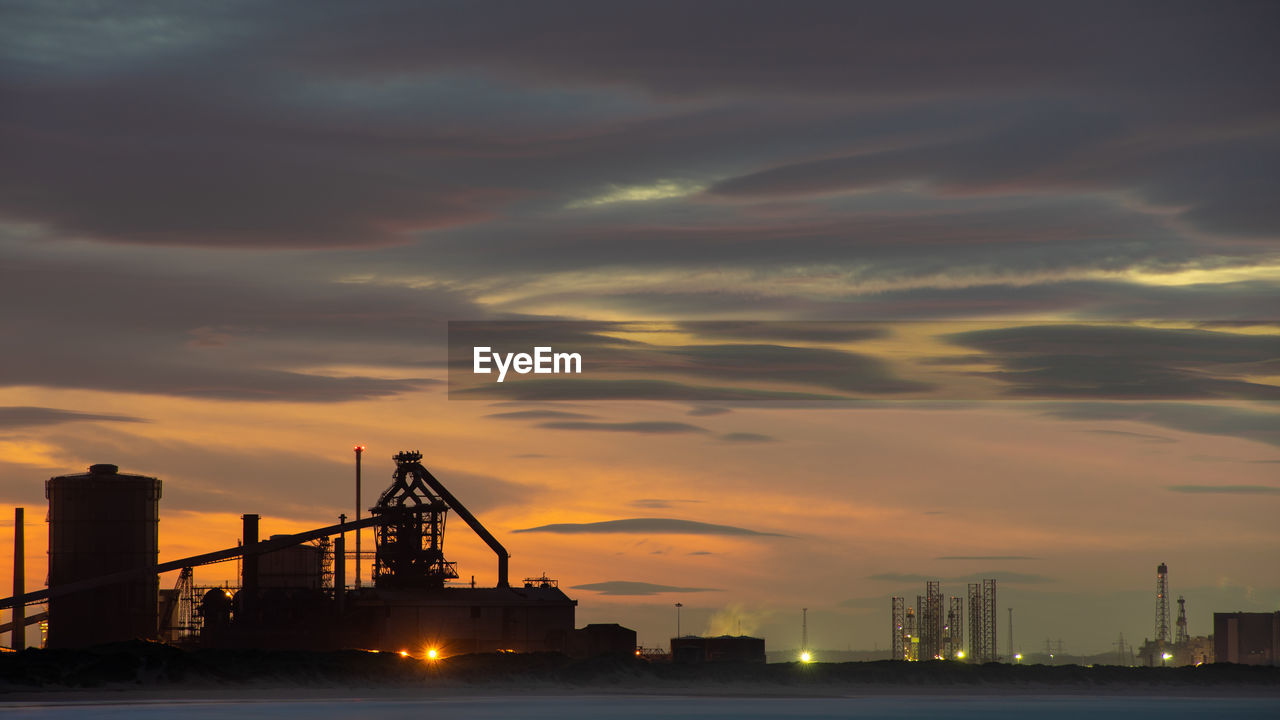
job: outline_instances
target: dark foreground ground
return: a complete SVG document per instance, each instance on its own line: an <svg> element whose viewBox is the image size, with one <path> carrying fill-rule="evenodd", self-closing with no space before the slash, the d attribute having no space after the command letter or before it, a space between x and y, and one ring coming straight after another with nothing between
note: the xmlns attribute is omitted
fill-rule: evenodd
<svg viewBox="0 0 1280 720"><path fill-rule="evenodd" d="M85 650L35 650L0 654L0 697L104 691L180 692L217 689L228 690L379 688L390 690L554 691L559 692L760 695L814 695L888 692L990 693L1161 694L1173 693L1280 697L1280 667L1222 665L1176 668L986 665L979 666L948 662L906 663L884 661L859 663L674 665L629 658L604 658L581 662L556 654L463 655L432 662L393 654L355 651L315 652L237 650L184 650L157 644L137 642L102 646Z"/></svg>

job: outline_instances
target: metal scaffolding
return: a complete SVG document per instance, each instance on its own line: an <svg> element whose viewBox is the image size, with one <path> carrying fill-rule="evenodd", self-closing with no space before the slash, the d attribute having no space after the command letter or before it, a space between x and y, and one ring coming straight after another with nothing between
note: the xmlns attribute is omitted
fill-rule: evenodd
<svg viewBox="0 0 1280 720"><path fill-rule="evenodd" d="M998 621L997 614L996 579L984 579L982 583L983 587L983 637L982 662L998 662L997 630Z"/></svg>
<svg viewBox="0 0 1280 720"><path fill-rule="evenodd" d="M907 646L909 642L906 632L905 623L905 601L903 597L895 596L892 600L892 652L891 657L895 660L907 660Z"/></svg>
<svg viewBox="0 0 1280 720"><path fill-rule="evenodd" d="M905 612L905 632L904 636L906 640L906 655L905 659L909 661L917 661L919 658L919 639L916 624L916 610L908 607Z"/></svg>
<svg viewBox="0 0 1280 720"><path fill-rule="evenodd" d="M968 647L969 661L975 663L982 662L982 606L983 608L981 585L977 583L968 583L968 592L969 623L968 634Z"/></svg>
<svg viewBox="0 0 1280 720"><path fill-rule="evenodd" d="M1180 595L1177 601L1179 607L1176 624L1175 644L1182 645L1188 643L1190 639L1185 608L1185 598Z"/></svg>
<svg viewBox="0 0 1280 720"><path fill-rule="evenodd" d="M944 628L944 654L947 659L963 659L964 642L963 629L963 598L958 596L950 596L946 624Z"/></svg>

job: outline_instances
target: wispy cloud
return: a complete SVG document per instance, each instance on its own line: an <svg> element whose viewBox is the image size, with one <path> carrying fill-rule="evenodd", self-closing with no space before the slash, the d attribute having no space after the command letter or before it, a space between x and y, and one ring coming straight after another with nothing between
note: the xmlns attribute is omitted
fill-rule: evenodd
<svg viewBox="0 0 1280 720"><path fill-rule="evenodd" d="M54 425L64 423L93 421L138 423L147 421L141 418L131 416L110 414L99 414L33 406L0 406L0 429L11 429L25 427Z"/></svg>
<svg viewBox="0 0 1280 720"><path fill-rule="evenodd" d="M650 434L672 434L703 433L710 432L706 429L698 426L680 422L660 421L612 422L564 421L540 423L537 427L546 429Z"/></svg>
<svg viewBox="0 0 1280 720"><path fill-rule="evenodd" d="M1175 485L1166 488L1172 492L1194 494L1259 495L1280 495L1280 486L1244 485Z"/></svg>
<svg viewBox="0 0 1280 720"><path fill-rule="evenodd" d="M934 580L953 582L975 582L987 578L995 578L1002 582L1018 584L1035 584L1052 582L1052 578L1043 575L1017 572L992 571L953 576L943 576L902 573L880 573L867 576L871 580L895 582L914 582L919 583Z"/></svg>
<svg viewBox="0 0 1280 720"><path fill-rule="evenodd" d="M587 523L560 523L513 530L517 533L541 532L567 534L638 533L654 533L700 535L788 537L778 533L773 533L732 526L669 518L629 518L625 519Z"/></svg>
<svg viewBox="0 0 1280 720"><path fill-rule="evenodd" d="M614 580L570 586L573 589L595 591L603 595L620 596L649 596L658 594L678 592L685 593L712 592L721 591L717 588L691 587L674 586L634 581L618 581Z"/></svg>
<svg viewBox="0 0 1280 720"><path fill-rule="evenodd" d="M667 199L684 197L698 193L705 189L705 185L690 181L663 179L646 185L612 186L598 195L570 202L565 208L574 209L597 207L622 203L641 203Z"/></svg>
<svg viewBox="0 0 1280 720"><path fill-rule="evenodd" d="M1012 561L1037 560L1038 558L1030 556L1014 555L988 555L984 556L940 556L935 559L942 560L971 561L1003 561L1007 560Z"/></svg>
<svg viewBox="0 0 1280 720"><path fill-rule="evenodd" d="M758 433L744 432L732 432L718 436L721 441L732 443L765 443L778 441L775 437Z"/></svg>

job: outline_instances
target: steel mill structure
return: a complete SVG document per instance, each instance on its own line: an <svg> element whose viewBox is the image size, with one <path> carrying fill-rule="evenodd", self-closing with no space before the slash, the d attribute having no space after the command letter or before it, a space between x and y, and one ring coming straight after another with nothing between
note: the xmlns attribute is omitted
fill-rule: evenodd
<svg viewBox="0 0 1280 720"><path fill-rule="evenodd" d="M968 640L965 634L965 598L958 596L950 596L944 610L940 581L926 581L925 595L917 595L915 609L906 606L905 598L898 596L891 598L891 620L892 628L891 659L908 661L931 660L964 660L977 663L998 661L996 638L996 579L986 579L979 583L971 583L968 587Z"/></svg>
<svg viewBox="0 0 1280 720"><path fill-rule="evenodd" d="M15 567L15 596L0 600L0 608L14 608L14 619L2 629L13 630L16 646L25 626L47 619L49 647L82 647L113 641L145 639L195 646L313 649L359 648L437 657L461 653L505 651L634 654L634 632L610 624L575 630L576 601L569 598L545 575L511 585L508 552L459 499L422 465L420 452L396 453L390 484L358 521L339 516L339 523L304 532L260 538L258 514L244 514L241 541L226 549L158 563L160 479L122 473L112 464L93 465L87 474L57 476L48 481L50 570L48 588L27 592ZM455 515L494 552L496 572L493 587L457 582L459 568L443 552L448 515ZM349 588L346 579L347 537L360 528L373 528L370 582ZM240 586L200 587L195 581L196 567L235 560L240 563ZM176 587L159 589L158 575L179 570ZM24 612L28 605L48 604L48 614ZM21 541L22 513L19 508L16 540ZM366 560L357 554L357 568Z"/></svg>

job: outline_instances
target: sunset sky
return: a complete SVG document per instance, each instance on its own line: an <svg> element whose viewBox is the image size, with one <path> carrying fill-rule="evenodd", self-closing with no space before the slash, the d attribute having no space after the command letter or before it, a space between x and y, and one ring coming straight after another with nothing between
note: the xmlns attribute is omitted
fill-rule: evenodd
<svg viewBox="0 0 1280 720"><path fill-rule="evenodd" d="M682 630L762 633L771 650L798 646L802 606L816 648L887 648L891 595L913 598L934 578L952 595L982 576L1000 579L1000 652L1006 649L1005 607L1014 607L1016 648L1031 652L1060 637L1067 652L1100 652L1153 635L1155 566L1168 562L1173 595L1186 595L1192 635L1211 633L1211 612L1280 610L1280 62L1275 43L1280 7L1270 2L688 3L629 3L192 3L0 2L0 567L10 577L12 507L27 507L27 587L45 582L44 479L104 462L163 479L161 560L235 545L242 513L261 513L264 535L322 526L353 510L353 444L365 444L365 505L390 481L393 453L410 448L510 549L513 578L549 574L578 602L578 622L621 622L647 646L666 645L682 602ZM448 321L574 320L632 373L681 387L658 398L612 377L558 393L464 399L447 391ZM455 518L444 549L464 579L493 583L492 553ZM726 388L840 397L836 400L715 395ZM196 569L200 585L233 580L235 563Z"/></svg>

